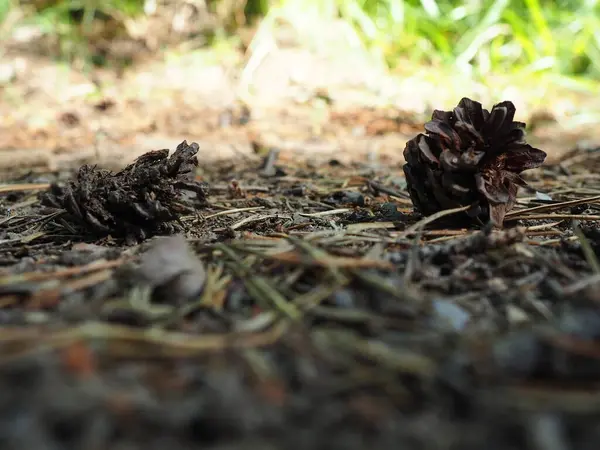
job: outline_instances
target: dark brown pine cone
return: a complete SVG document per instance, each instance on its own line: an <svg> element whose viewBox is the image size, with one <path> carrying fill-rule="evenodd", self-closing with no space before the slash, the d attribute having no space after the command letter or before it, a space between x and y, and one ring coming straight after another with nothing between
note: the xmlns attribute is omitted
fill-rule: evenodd
<svg viewBox="0 0 600 450"><path fill-rule="evenodd" d="M195 181L195 169L198 164L196 154L200 148L195 142L190 145L185 141L180 144L169 158L169 150L151 151L141 156L133 163L120 172L115 173L92 166L85 165L80 168L76 178L63 185L53 184L48 192L41 195L41 204L67 210L70 221L96 235L109 235L138 240L157 234L170 234L182 230L178 217L188 210L182 203L180 193L183 190L195 192L200 202L204 202L209 188L206 183Z"/></svg>
<svg viewBox="0 0 600 450"><path fill-rule="evenodd" d="M520 175L522 171L538 167L544 162L546 155L544 151L534 148L525 142L525 124L513 121L516 109L511 101L505 101L494 106L491 111L482 108L482 104L464 97L453 111L433 111L432 120L425 124L426 134L420 134L408 142L404 150L405 163L404 168L409 193L416 210L426 216L441 210L473 205L467 212L467 217L473 222L484 224L490 221L497 226L502 226L505 215L515 205L518 186L527 185Z"/></svg>

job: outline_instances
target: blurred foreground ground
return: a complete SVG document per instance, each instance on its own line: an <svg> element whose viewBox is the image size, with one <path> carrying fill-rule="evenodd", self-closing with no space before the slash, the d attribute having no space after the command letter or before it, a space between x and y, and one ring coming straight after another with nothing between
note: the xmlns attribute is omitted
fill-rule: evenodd
<svg viewBox="0 0 600 450"><path fill-rule="evenodd" d="M172 148L183 139L200 142L203 161L247 157L274 146L282 150L281 158L365 160L387 164L402 162L402 151L405 141L419 132L434 108L451 109L463 95L480 100L488 108L496 101L511 100L517 105L517 117L531 125L530 140L544 149L553 157L576 147L600 142L600 133L597 126L600 107L593 92L577 92L545 80L489 78L484 85L456 74L435 72L431 69L406 67L401 73L390 74L359 51L340 51L338 46L323 44L316 50L297 43L287 44L262 45L253 54L225 49L182 51L146 57L121 73L107 69L83 71L9 45L0 58L0 168L57 168L88 162L119 166L152 149Z"/></svg>
<svg viewBox="0 0 600 450"><path fill-rule="evenodd" d="M402 73L388 75L358 51L343 51L327 41L311 52L306 45L268 45L268 40L250 55L219 49L146 57L120 75L108 70L84 73L33 54L32 49L6 47L1 57L0 168L12 183L1 186L0 217L0 448L10 450L124 449L305 450L419 449L424 450L590 450L600 448L600 372L600 232L600 154L596 92L575 93L544 80L488 78L484 86L459 76L404 66ZM491 105L509 99L517 105L518 119L529 122L531 141L551 154L543 168L525 173L527 183L503 230L451 227L415 213L400 168L405 140L419 132L434 108L450 109L465 95ZM89 162L120 167L150 149L173 148L184 140L200 142L201 148L183 145L179 154L152 153L116 175L96 168L54 170ZM200 158L201 180L187 178L192 156ZM150 236L179 230L185 232L170 239ZM588 145L591 151L572 152L557 161L563 152ZM178 192L191 187L196 196Z"/></svg>

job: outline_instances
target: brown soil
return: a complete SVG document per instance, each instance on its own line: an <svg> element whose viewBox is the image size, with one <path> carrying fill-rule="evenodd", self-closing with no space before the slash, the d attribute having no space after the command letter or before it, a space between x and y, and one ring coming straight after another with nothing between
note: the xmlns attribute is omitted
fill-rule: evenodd
<svg viewBox="0 0 600 450"><path fill-rule="evenodd" d="M554 450L598 448L600 354L598 192L598 144L574 150L594 132L536 123L530 140L551 154L544 167L526 173L529 188L521 190L517 208L508 214L504 229L452 227L452 216L423 218L413 211L400 166L404 141L420 131L432 105L445 110L458 101L444 89L434 92L402 83L393 109L352 77L375 75L333 65L300 51L283 53L281 65L269 62L267 73L253 75L259 86L251 98L238 93L240 60L224 58L213 64L195 54L170 62L148 61L119 76L104 70L86 74L29 56L14 82L1 87L0 164L6 184L0 187L0 381L0 446L4 449L298 449ZM288 76L294 62L317 78L294 87Z"/></svg>
<svg viewBox="0 0 600 450"><path fill-rule="evenodd" d="M464 95L487 104L497 100L503 81L498 81L498 89L476 85L459 92L458 87L421 79L418 75L390 75L378 69L356 70L357 66L369 67L367 62L332 54L322 55L300 48L284 48L272 52L248 75L250 57L231 51L216 54L202 50L167 58L146 58L123 72L100 69L85 72L17 50L7 51L0 63L11 71L15 79L0 86L0 169L75 167L84 162L94 162L114 168L121 167L148 150L174 147L183 139L198 142L210 161L252 157L263 148L277 147L283 159L310 158L325 161L333 156L344 161L370 160L385 164L401 164L403 144L417 133L434 108L449 109ZM517 104L518 118L536 126L530 132L530 140L548 152L551 159L577 146L600 140L595 124L575 126L569 117L576 111L595 112L586 96L554 88L555 96L549 96L544 104L523 85L520 90L513 89L509 99ZM440 80L448 79L448 75L440 74Z"/></svg>

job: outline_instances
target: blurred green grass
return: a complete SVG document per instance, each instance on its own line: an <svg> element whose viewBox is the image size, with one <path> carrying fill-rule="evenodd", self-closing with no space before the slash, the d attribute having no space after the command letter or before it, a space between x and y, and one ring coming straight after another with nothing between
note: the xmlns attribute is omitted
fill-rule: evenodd
<svg viewBox="0 0 600 450"><path fill-rule="evenodd" d="M495 72L525 74L550 73L576 80L595 82L600 80L600 0L299 0L205 0L171 0L171 3L204 3L209 11L217 14L219 21L217 36L231 36L250 23L259 23L261 31L275 33L280 20L298 24L302 31L317 40L327 20L342 20L349 25L356 38L371 52L392 69L400 67L407 60L414 63L445 67L454 70L482 75ZM100 14L124 20L141 16L147 13L149 2L159 13L166 1L148 0L0 0L0 21L5 21L13 10L21 11L21 22L38 24L46 34L58 37L65 55L73 42L85 42L87 26Z"/></svg>

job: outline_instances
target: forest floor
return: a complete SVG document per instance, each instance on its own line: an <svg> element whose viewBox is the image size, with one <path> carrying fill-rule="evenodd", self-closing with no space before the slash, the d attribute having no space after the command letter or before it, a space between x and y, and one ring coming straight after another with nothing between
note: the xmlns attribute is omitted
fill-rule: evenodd
<svg viewBox="0 0 600 450"><path fill-rule="evenodd" d="M0 188L0 442L5 449L207 448L238 449L593 449L600 443L600 343L599 182L600 136L595 126L582 125L578 111L594 117L591 100L582 94L563 93L544 103L526 86L502 88L503 97L516 103L518 119L534 124L528 139L550 154L544 167L525 173L528 184L502 230L451 227L414 213L402 172L404 142L421 131L433 108L450 109L465 95L490 106L497 93L473 85L459 93L460 79L431 82L424 73L393 77L374 70L356 70L357 61L327 58L299 49L283 49L244 76L240 55L196 52L162 61L148 60L121 74L101 70L85 73L42 58L6 52L12 80L0 87L0 164L4 183ZM187 167L192 149L200 162L192 181L182 183L173 167ZM85 211L120 225L108 231ZM151 150L174 149L185 140L173 157ZM157 197L169 211L155 208ZM197 195L178 194L181 187Z"/></svg>

